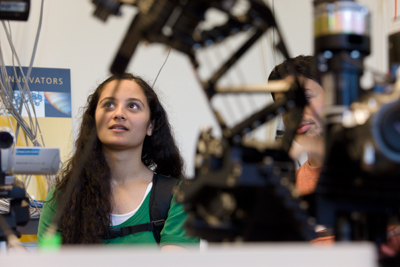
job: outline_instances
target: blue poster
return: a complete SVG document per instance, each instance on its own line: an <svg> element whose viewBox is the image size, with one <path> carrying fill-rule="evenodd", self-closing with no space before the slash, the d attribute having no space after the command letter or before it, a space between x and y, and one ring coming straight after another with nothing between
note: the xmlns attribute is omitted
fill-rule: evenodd
<svg viewBox="0 0 400 267"><path fill-rule="evenodd" d="M16 67L8 66L6 68L7 74L5 83L9 82L11 87L14 91L14 97L15 101L14 106L18 109L21 102L21 94L18 86L24 87L26 82L31 92L31 96L37 117L64 117L71 118L71 88L70 69L42 68L33 67L29 78L23 78L20 69ZM25 76L26 75L29 67L22 67ZM27 116L26 109L23 107L22 116ZM25 99L29 99L26 94ZM2 75L1 70L0 73Z"/></svg>

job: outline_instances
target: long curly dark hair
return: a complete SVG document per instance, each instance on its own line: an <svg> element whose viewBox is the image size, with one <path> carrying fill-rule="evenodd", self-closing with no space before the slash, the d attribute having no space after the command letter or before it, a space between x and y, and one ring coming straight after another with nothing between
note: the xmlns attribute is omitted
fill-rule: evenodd
<svg viewBox="0 0 400 267"><path fill-rule="evenodd" d="M73 173L77 166L85 162L72 191L70 199L67 203L59 221L59 227L62 231L62 243L67 244L88 244L101 243L104 234L110 227L110 216L112 209L111 194L110 169L102 150L102 144L96 134L94 142L90 142L95 132L95 111L101 94L106 84L114 80L133 80L142 88L147 100L150 111L150 120L153 124L153 135L145 137L142 153L142 162L149 168L162 175L174 177L179 179L183 177L183 162L178 148L173 137L166 113L155 92L142 78L127 73L121 76L112 76L99 85L93 94L88 97L84 111L78 137L75 143L75 152L58 176L53 199L57 196L58 201L65 199L66 189L71 186ZM92 148L88 147L90 143L94 143Z"/></svg>

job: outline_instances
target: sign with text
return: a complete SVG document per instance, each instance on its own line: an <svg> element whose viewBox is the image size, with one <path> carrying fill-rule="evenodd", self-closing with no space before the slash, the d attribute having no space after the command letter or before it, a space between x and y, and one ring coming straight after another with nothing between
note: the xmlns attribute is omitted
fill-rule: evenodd
<svg viewBox="0 0 400 267"><path fill-rule="evenodd" d="M29 101L29 95L22 96L20 92L20 87L24 87L26 83L30 90L33 104L37 117L71 117L71 86L70 69L42 68L33 67L31 72L30 77L23 76L19 68L11 66L7 66L6 69L7 73L5 82L9 83L14 92L14 106L18 109L23 98ZM27 109L23 106L22 116L27 116ZM22 67L22 71L27 75L28 67Z"/></svg>

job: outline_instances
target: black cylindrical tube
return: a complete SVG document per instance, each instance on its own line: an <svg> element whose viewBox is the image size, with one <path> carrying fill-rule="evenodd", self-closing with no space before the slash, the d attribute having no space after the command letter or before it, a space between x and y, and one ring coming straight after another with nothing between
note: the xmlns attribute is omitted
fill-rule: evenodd
<svg viewBox="0 0 400 267"><path fill-rule="evenodd" d="M362 64L364 57L370 53L370 39L369 34L370 30L369 13L368 9L356 2L351 0L341 0L331 1L315 1L314 21L315 49L315 53L317 60L317 70L321 77L322 85L326 92L326 106L348 106L359 99L361 93L359 80L363 73Z"/></svg>

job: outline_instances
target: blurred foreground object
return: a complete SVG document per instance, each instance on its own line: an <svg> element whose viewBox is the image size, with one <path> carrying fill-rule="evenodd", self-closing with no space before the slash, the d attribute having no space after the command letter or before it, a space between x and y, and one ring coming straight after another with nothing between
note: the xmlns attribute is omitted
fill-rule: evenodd
<svg viewBox="0 0 400 267"><path fill-rule="evenodd" d="M364 90L360 85L360 79L363 73L363 60L370 52L370 15L368 9L363 5L351 0L333 1L314 1L315 55L318 61L317 67L321 77L322 85L326 92L325 125L326 155L319 181L316 190L316 206L317 222L335 230L335 239L344 241L367 240L380 244L387 240L387 227L391 224L398 224L400 203L400 148L398 140L400 140L400 90L398 76L392 92L375 93L371 90ZM398 44L391 49L399 49Z"/></svg>

